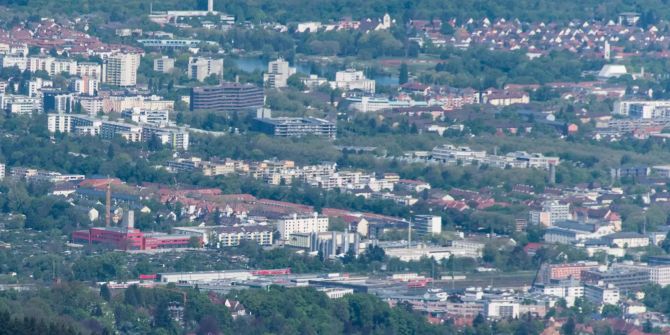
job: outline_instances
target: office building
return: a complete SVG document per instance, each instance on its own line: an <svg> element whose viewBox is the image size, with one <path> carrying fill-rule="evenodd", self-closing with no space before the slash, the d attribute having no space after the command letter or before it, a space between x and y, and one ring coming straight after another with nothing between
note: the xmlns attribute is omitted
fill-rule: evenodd
<svg viewBox="0 0 670 335"><path fill-rule="evenodd" d="M118 53L109 56L106 61L105 72L105 82L110 85L124 87L135 86L137 79L137 72L140 62L140 55L133 53Z"/></svg>
<svg viewBox="0 0 670 335"><path fill-rule="evenodd" d="M155 59L153 63L153 67L154 71L164 73L168 73L172 72L174 68L175 61L174 59L167 56L162 56L162 57Z"/></svg>
<svg viewBox="0 0 670 335"><path fill-rule="evenodd" d="M190 57L188 65L188 78L192 80L203 81L208 77L212 75L222 78L224 66L223 59L216 59L201 57Z"/></svg>
<svg viewBox="0 0 670 335"><path fill-rule="evenodd" d="M229 111L244 111L255 110L262 107L264 103L264 93L263 89L250 84L228 83L215 86L195 87L191 89L190 104L190 110L204 110L228 112Z"/></svg>
<svg viewBox="0 0 670 335"><path fill-rule="evenodd" d="M599 265L597 262L580 262L578 263L554 264L547 264L543 265L543 269L541 272L542 276L542 280L544 283L548 283L552 280L563 280L568 279L581 280L582 276L582 271L589 270L594 270L598 269Z"/></svg>
<svg viewBox="0 0 670 335"><path fill-rule="evenodd" d="M290 76L296 73L296 68L290 67L288 62L281 58L280 58L275 61L271 61L268 65L268 71L264 75L264 82L267 87L279 89L287 86L287 81Z"/></svg>
<svg viewBox="0 0 670 335"><path fill-rule="evenodd" d="M598 283L600 284L588 284L584 285L584 297L590 302L597 305L603 305L607 304L612 305L617 305L620 299L620 289L613 285L609 284Z"/></svg>
<svg viewBox="0 0 670 335"><path fill-rule="evenodd" d="M128 96L124 95L124 96L105 96L102 101L103 105L102 110L104 113L115 112L120 113L126 110L136 108L151 110L174 110L174 101L170 100L163 100L161 96L153 95L149 96L137 95Z"/></svg>
<svg viewBox="0 0 670 335"><path fill-rule="evenodd" d="M440 216L426 215L417 215L413 217L412 228L412 232L418 235L437 235L441 234L442 230L442 220Z"/></svg>
<svg viewBox="0 0 670 335"><path fill-rule="evenodd" d="M296 233L301 233L324 232L328 230L329 221L328 217L319 215L317 212L310 215L300 214L294 213L294 214L282 217L276 221L276 227L280 234L281 238L285 240L289 239L291 234Z"/></svg>
<svg viewBox="0 0 670 335"><path fill-rule="evenodd" d="M631 263L625 262L623 263L615 263L611 266L614 268L618 268L631 269L636 270L645 271L649 273L650 281L663 287L669 285L670 285L670 265L654 265L643 263Z"/></svg>
<svg viewBox="0 0 670 335"><path fill-rule="evenodd" d="M130 120L136 123L144 123L161 126L165 126L169 124L169 110L149 110L138 108L135 108L126 110L121 113L122 117Z"/></svg>
<svg viewBox="0 0 670 335"><path fill-rule="evenodd" d="M581 280L586 283L596 284L601 283L614 285L614 286L623 291L629 291L633 292L640 289L651 282L650 274L648 271L644 270L629 268L613 267L606 271L592 270L586 270L582 271Z"/></svg>

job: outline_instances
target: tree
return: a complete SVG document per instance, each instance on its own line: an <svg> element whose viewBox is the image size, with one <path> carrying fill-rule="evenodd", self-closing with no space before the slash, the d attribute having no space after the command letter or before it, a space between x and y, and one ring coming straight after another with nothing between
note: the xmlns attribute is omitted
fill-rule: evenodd
<svg viewBox="0 0 670 335"><path fill-rule="evenodd" d="M573 317L570 317L561 328L562 334L567 335L571 335L575 334L576 323Z"/></svg>
<svg viewBox="0 0 670 335"><path fill-rule="evenodd" d="M622 313L622 311L620 307L615 305L608 304L604 306L601 313L603 317L610 318L616 318L621 317Z"/></svg>
<svg viewBox="0 0 670 335"><path fill-rule="evenodd" d="M111 293L109 288L107 284L103 284L100 289L100 295L105 301L110 302L111 300Z"/></svg>
<svg viewBox="0 0 670 335"><path fill-rule="evenodd" d="M407 83L409 80L409 73L407 64L403 62L400 66L399 77L399 84L401 85Z"/></svg>

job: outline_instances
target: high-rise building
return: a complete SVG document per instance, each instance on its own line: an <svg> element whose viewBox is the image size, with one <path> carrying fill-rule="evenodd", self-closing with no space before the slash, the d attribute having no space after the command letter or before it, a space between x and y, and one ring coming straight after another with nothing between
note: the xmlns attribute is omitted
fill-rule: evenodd
<svg viewBox="0 0 670 335"><path fill-rule="evenodd" d="M215 75L221 77L223 76L224 63L223 59L216 59L201 57L190 57L188 67L188 77L193 80L204 81L208 76Z"/></svg>
<svg viewBox="0 0 670 335"><path fill-rule="evenodd" d="M160 58L158 58L154 60L153 67L154 71L164 73L170 73L174 68L175 61L174 59L167 56L163 56Z"/></svg>
<svg viewBox="0 0 670 335"><path fill-rule="evenodd" d="M228 83L215 86L195 87L191 89L190 104L190 110L231 111L255 110L263 106L264 102L264 93L263 89L250 84Z"/></svg>
<svg viewBox="0 0 670 335"><path fill-rule="evenodd" d="M274 61L269 62L268 67L268 72L264 74L264 82L267 87L274 88L283 88L287 86L287 81L290 76L296 73L296 68L290 67L288 62L281 58Z"/></svg>
<svg viewBox="0 0 670 335"><path fill-rule="evenodd" d="M136 85L137 76L137 72L140 62L140 55L135 53L118 53L112 55L107 58L105 73L105 79L106 83L115 86L127 87Z"/></svg>

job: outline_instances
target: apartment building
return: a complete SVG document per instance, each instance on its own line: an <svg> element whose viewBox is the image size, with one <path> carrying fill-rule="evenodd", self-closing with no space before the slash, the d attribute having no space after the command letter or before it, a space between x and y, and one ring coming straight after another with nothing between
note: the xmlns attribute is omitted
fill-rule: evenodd
<svg viewBox="0 0 670 335"><path fill-rule="evenodd" d="M148 141L155 136L161 143L170 147L175 150L188 150L189 144L189 133L185 128L167 127L160 127L152 124L142 123L138 125L102 119L98 119L94 117L75 114L60 114L49 114L47 118L47 125L50 132L74 133L80 135L99 136L106 139L110 139L119 136L130 142Z"/></svg>
<svg viewBox="0 0 670 335"><path fill-rule="evenodd" d="M290 76L296 73L296 68L290 67L288 62L281 58L277 59L277 60L269 62L268 67L268 71L264 75L263 79L266 86L272 88L278 89L282 88L287 87L287 81Z"/></svg>
<svg viewBox="0 0 670 335"><path fill-rule="evenodd" d="M153 60L153 70L157 72L165 73L169 73L173 71L174 69L175 61L174 59L167 56L163 56L161 57Z"/></svg>
<svg viewBox="0 0 670 335"><path fill-rule="evenodd" d="M285 240L289 238L292 233L301 233L324 232L328 230L329 218L315 213L308 215L294 213L294 214L282 217L276 221L276 227L280 234L281 238Z"/></svg>
<svg viewBox="0 0 670 335"><path fill-rule="evenodd" d="M248 226L222 226L213 228L210 238L210 244L219 248L237 246L244 240L254 241L260 245L264 246L273 245L273 235L274 231L272 226L264 225L250 225Z"/></svg>
<svg viewBox="0 0 670 335"><path fill-rule="evenodd" d="M531 210L529 213L529 223L536 225L542 225L546 227L550 227L554 225L558 222L570 220L572 219L572 215L570 211L570 204L563 204L555 200L543 201L541 210Z"/></svg>
<svg viewBox="0 0 670 335"><path fill-rule="evenodd" d="M106 59L105 74L105 82L110 85L122 87L126 87L135 86L137 81L137 72L140 62L140 55L133 53L118 53L111 55Z"/></svg>
<svg viewBox="0 0 670 335"><path fill-rule="evenodd" d="M190 57L188 65L188 78L194 80L200 81L204 81L208 76L214 75L221 78L223 75L224 63L223 59L216 59L204 57Z"/></svg>

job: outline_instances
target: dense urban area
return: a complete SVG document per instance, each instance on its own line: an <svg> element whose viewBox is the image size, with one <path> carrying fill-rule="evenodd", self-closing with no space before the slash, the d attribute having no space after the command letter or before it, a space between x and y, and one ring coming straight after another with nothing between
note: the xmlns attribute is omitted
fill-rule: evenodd
<svg viewBox="0 0 670 335"><path fill-rule="evenodd" d="M567 335L670 334L670 3L666 0L557 1L427 0L406 1L296 0L105 0L0 0L0 334L500 334Z"/></svg>

